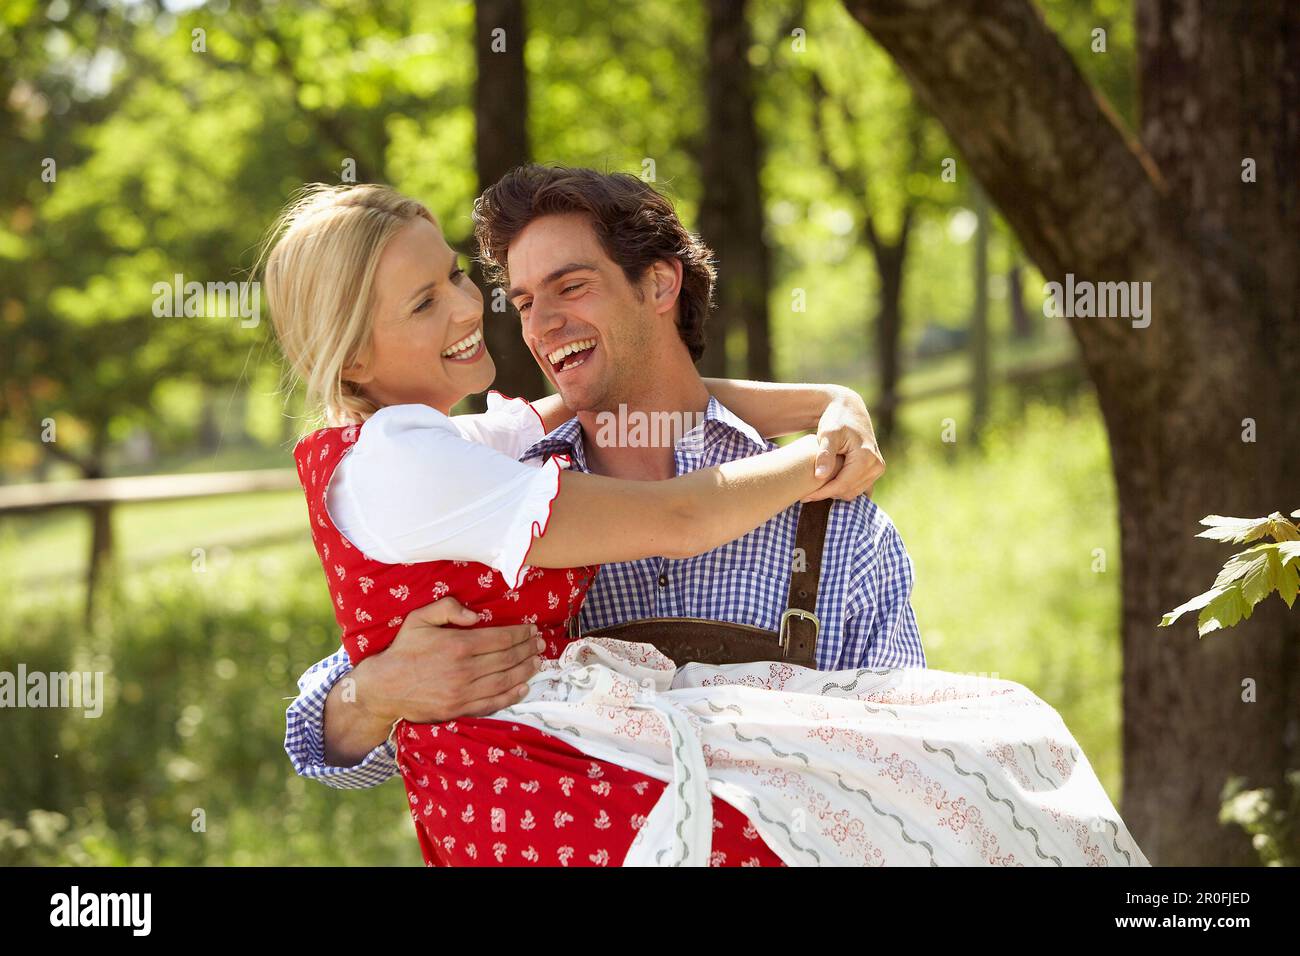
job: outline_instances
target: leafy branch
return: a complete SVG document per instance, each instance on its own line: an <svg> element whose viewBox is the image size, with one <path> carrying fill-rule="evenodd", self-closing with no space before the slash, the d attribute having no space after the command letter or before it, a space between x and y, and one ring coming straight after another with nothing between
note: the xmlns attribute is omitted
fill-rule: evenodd
<svg viewBox="0 0 1300 956"><path fill-rule="evenodd" d="M1251 616L1255 606L1275 590L1289 608L1293 607L1300 584L1300 527L1277 511L1264 518L1248 519L1209 515L1200 522L1208 528L1196 536L1227 543L1243 544L1269 537L1272 541L1254 546L1229 558L1210 589L1164 615L1159 626L1169 626L1185 613L1198 610L1198 636L1230 627ZM1300 509L1290 515L1300 519Z"/></svg>

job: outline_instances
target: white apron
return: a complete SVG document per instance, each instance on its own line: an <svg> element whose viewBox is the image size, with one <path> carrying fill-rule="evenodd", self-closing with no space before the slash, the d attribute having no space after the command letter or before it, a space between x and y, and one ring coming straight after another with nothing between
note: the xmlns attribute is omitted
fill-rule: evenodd
<svg viewBox="0 0 1300 956"><path fill-rule="evenodd" d="M624 865L709 865L712 828L711 793L741 811L787 866L946 865L1148 866L1076 741L1055 710L1019 683L921 668L821 671L774 662L677 667L649 644L590 638L574 642L531 679L527 698L494 714L549 733L594 758L616 762L669 784L623 860Z"/></svg>

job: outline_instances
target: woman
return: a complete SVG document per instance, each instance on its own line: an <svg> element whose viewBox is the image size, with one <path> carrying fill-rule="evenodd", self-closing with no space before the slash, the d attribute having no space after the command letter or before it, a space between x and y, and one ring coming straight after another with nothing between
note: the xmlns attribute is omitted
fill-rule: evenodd
<svg viewBox="0 0 1300 956"><path fill-rule="evenodd" d="M642 840L633 858L660 862L674 839L671 861L774 866L799 858L778 828L759 833L742 797L724 787L703 790L702 753L687 747L692 721L665 695L652 695L663 726L633 736L652 749L652 738L672 743L670 761L614 742L647 713L628 698L631 675L667 693L672 665L644 645L567 640L564 623L576 614L596 563L703 553L745 533L796 501L817 493L829 475L814 475L819 443L810 437L773 452L660 482L621 481L562 470L554 458L538 469L514 459L567 413L553 398L533 407L493 396L486 416L450 416L454 403L489 384L494 371L481 334L482 302L424 207L383 187L311 188L281 216L266 263L266 286L280 345L331 424L302 440L295 451L317 545L350 656L355 662L391 643L408 610L450 594L477 613L480 624L534 623L546 655L563 663L492 700L494 711L519 705L511 714L419 725L400 720L394 729L398 759L427 864L606 864L624 862L641 830L655 835ZM724 402L762 428L781 419L744 387L709 384ZM412 295L397 279L431 260L445 264L441 277ZM764 691L732 691L734 705L755 715L779 701ZM583 731L547 722L575 704L597 719Z"/></svg>

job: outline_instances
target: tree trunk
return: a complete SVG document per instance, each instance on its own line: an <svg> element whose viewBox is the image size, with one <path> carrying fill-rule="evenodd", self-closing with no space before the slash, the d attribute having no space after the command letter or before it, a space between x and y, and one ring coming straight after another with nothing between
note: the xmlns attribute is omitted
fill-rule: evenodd
<svg viewBox="0 0 1300 956"><path fill-rule="evenodd" d="M1035 337L1036 327L1025 305L1023 282L1023 268L1017 260L1009 270L1006 277L1012 338L1019 341L1026 341Z"/></svg>
<svg viewBox="0 0 1300 956"><path fill-rule="evenodd" d="M973 442L978 443L988 420L991 388L990 341L988 322L988 268L989 216L987 199L977 183L972 188L977 225L974 238L973 277L973 297L969 341L971 364L971 397L972 419L970 433Z"/></svg>
<svg viewBox="0 0 1300 956"><path fill-rule="evenodd" d="M529 161L530 154L527 127L527 77L524 56L526 29L522 0L476 0L475 11L477 79L475 90L476 139L475 152L480 193L511 169ZM549 391L547 380L523 341L518 316L512 305L486 285L476 262L470 276L484 294L484 334L498 373L493 387L508 395L537 399ZM475 403L482 408L482 397Z"/></svg>
<svg viewBox="0 0 1300 956"><path fill-rule="evenodd" d="M113 546L112 513L112 506L107 504L98 504L88 508L91 521L91 540L88 558L86 585L85 617L88 622L92 618L98 590L103 583L106 572L111 563Z"/></svg>
<svg viewBox="0 0 1300 956"><path fill-rule="evenodd" d="M832 154L829 135L822 119L822 106L830 98L816 71L810 71L813 130L823 165L833 173L842 189L856 200L862 221L862 235L873 256L879 283L879 291L875 326L877 372L879 380L879 393L876 397L874 421L881 444L888 443L895 430L899 402L898 385L901 374L900 349L903 318L902 291L909 237L917 210L916 204L909 199L902 207L900 229L891 243L882 236L875 223L864 164L852 164L846 167L837 164ZM918 171L921 159L922 117L914 102L910 102L908 108L909 174Z"/></svg>
<svg viewBox="0 0 1300 956"><path fill-rule="evenodd" d="M902 291L908 236L905 230L893 245L879 240L869 243L874 257L880 284L879 300L875 326L876 356L879 382L878 405L873 408L873 418L880 444L887 445L895 432L898 403L898 387L901 374L900 347L902 319Z"/></svg>
<svg viewBox="0 0 1300 956"><path fill-rule="evenodd" d="M753 379L772 380L768 295L770 284L769 252L764 238L764 215L761 185L762 151L754 116L753 78L748 56L750 37L747 0L708 0L708 60L705 84L708 117L701 158L703 193L699 217L701 236L715 253L718 272L716 292L717 308L707 325L709 344L699 366L703 373L720 377L727 375L726 340L729 329L744 328L747 345L746 375Z"/></svg>
<svg viewBox="0 0 1300 956"><path fill-rule="evenodd" d="M91 536L87 562L85 603L84 607L85 623L90 627L98 593L111 566L113 547L112 504L91 505L88 510L91 522ZM97 449L96 457L83 468L83 477L87 479L97 479L105 477L105 469L103 464L102 449Z"/></svg>
<svg viewBox="0 0 1300 956"><path fill-rule="evenodd" d="M1226 550L1191 538L1205 514L1253 515L1294 508L1300 467L1300 265L1300 205L1294 172L1300 150L1300 5L1281 0L1241 4L1195 0L1138 0L1144 149L1125 133L1028 0L844 0L849 10L895 58L920 97L938 117L1047 280L1150 282L1149 328L1139 316L1070 319L1107 423L1120 508L1122 570L1124 817L1152 863L1165 865L1257 863L1245 833L1218 824L1221 787L1230 775L1243 775L1253 786L1281 786L1284 769L1300 765L1300 626L1273 598L1239 629L1198 640L1193 621L1157 630L1161 614L1210 584ZM1253 159L1255 182L1243 182L1243 160ZM1242 702L1244 681L1256 686L1254 703ZM1259 439L1242 440L1247 418Z"/></svg>
<svg viewBox="0 0 1300 956"><path fill-rule="evenodd" d="M197 439L199 449L206 455L214 455L220 450L222 442L222 434L221 425L218 419L218 412L217 405L218 399L215 389L205 386L201 402Z"/></svg>

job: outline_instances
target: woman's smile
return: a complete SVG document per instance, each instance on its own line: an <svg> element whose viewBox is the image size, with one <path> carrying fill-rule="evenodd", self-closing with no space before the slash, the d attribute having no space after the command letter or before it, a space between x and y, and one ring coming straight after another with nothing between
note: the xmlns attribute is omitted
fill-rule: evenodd
<svg viewBox="0 0 1300 956"><path fill-rule="evenodd" d="M487 352L481 327L452 345L441 353L444 360L461 364L474 363Z"/></svg>

